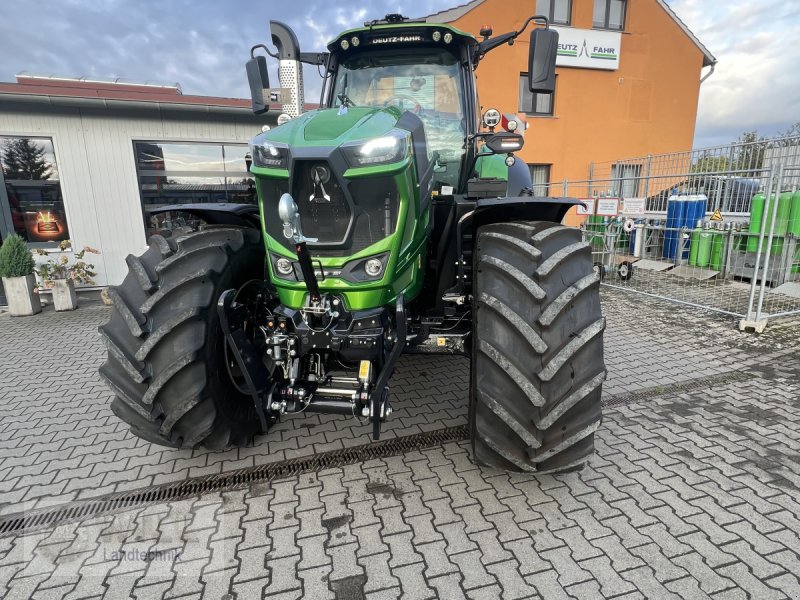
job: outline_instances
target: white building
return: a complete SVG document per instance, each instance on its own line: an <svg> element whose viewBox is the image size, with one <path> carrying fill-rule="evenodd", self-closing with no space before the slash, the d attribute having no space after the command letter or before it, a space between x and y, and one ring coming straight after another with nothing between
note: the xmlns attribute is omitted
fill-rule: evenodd
<svg viewBox="0 0 800 600"><path fill-rule="evenodd" d="M249 100L183 95L179 86L18 75L16 83L0 83L0 240L16 230L33 247L56 248L60 240L70 239L75 250L87 245L100 250L100 256L90 256L97 269L97 286L119 284L127 271L125 256L145 251L148 236L162 225L147 213L148 208L168 204L196 202L255 202L255 191L244 161L248 140L261 131L263 125L274 125L277 113L253 116Z"/></svg>

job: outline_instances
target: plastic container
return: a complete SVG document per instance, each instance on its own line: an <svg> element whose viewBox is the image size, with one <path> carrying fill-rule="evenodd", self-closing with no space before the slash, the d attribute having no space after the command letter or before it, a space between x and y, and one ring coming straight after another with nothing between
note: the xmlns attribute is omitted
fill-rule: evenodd
<svg viewBox="0 0 800 600"><path fill-rule="evenodd" d="M589 234L587 237L587 241L594 247L600 249L604 247L604 236L606 228L604 221L605 217L592 215L588 217L587 231Z"/></svg>
<svg viewBox="0 0 800 600"><path fill-rule="evenodd" d="M791 192L785 192L779 195L777 203L777 213L775 216L775 224L771 251L771 255L777 256L783 253L784 243L784 239L789 227L793 196ZM772 224L768 221L767 232Z"/></svg>
<svg viewBox="0 0 800 600"><path fill-rule="evenodd" d="M700 235L702 232L702 223L698 222L696 228L692 231L691 238L689 258L689 266L697 266L697 262L699 246Z"/></svg>
<svg viewBox="0 0 800 600"><path fill-rule="evenodd" d="M713 233L708 229L706 228L701 231L699 235L697 257L697 267L708 267L711 260L712 247Z"/></svg>
<svg viewBox="0 0 800 600"><path fill-rule="evenodd" d="M680 228L686 226L686 216L688 205L687 197L683 196L669 196L667 206L666 229L664 236L663 253L665 258L672 259L676 258L681 237Z"/></svg>
<svg viewBox="0 0 800 600"><path fill-rule="evenodd" d="M688 227L692 227L699 221L704 221L706 214L708 201L706 197L701 195L697 195L695 196L689 196L687 200L687 208L685 225Z"/></svg>
<svg viewBox="0 0 800 600"><path fill-rule="evenodd" d="M721 272L725 254L724 250L725 248L725 240L727 233L720 230L716 230L712 232L712 240L710 266L713 270L720 271Z"/></svg>
<svg viewBox="0 0 800 600"><path fill-rule="evenodd" d="M796 236L800 237L800 191L796 191L792 196L789 220L788 232Z"/></svg>
<svg viewBox="0 0 800 600"><path fill-rule="evenodd" d="M777 201L773 194L767 202L764 194L756 194L751 201L751 218L749 230L750 234L747 245L747 252L756 253L758 249L758 244L761 233L761 227L765 209L767 210L766 228L764 235L765 241L768 237L773 218L775 219L775 225L773 233L773 240L770 251L770 255L778 255L783 252L785 236L790 227L791 214L794 204L792 192L784 192L778 196ZM762 253L765 249L767 245L762 245Z"/></svg>
<svg viewBox="0 0 800 600"><path fill-rule="evenodd" d="M757 253L759 237L761 230L761 224L764 212L766 198L763 193L758 193L751 199L751 211L749 228L748 230L750 235L747 238L746 251L752 253Z"/></svg>

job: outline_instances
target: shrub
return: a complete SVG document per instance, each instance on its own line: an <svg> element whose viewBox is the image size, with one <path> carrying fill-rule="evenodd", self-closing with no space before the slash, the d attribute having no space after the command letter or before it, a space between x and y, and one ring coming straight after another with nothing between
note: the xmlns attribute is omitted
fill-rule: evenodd
<svg viewBox="0 0 800 600"><path fill-rule="evenodd" d="M23 277L34 273L35 261L31 253L28 249L25 240L17 234L12 234L4 240L2 246L0 246L0 277Z"/></svg>
<svg viewBox="0 0 800 600"><path fill-rule="evenodd" d="M79 252L74 253L74 263L70 265L70 260L66 255L62 254L57 258L50 257L51 251L36 248L36 254L48 257L47 261L39 265L36 271L46 288L52 287L55 280L73 280L76 284L95 285L93 278L96 274L93 270L95 265L87 263L83 260L86 253L100 254L100 251L85 245ZM71 243L68 239L59 243L59 252L64 252L71 249Z"/></svg>

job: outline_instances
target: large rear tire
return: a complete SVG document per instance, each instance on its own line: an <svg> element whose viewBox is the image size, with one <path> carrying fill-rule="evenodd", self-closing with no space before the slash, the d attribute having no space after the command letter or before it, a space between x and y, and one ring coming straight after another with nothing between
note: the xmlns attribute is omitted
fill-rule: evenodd
<svg viewBox="0 0 800 600"><path fill-rule="evenodd" d="M470 417L474 457L483 465L506 470L543 473L580 469L594 451L594 434L601 421L601 389L605 374L602 336L605 325L599 302L599 277L593 269L590 246L582 242L579 230L548 222L517 222L482 226L478 231L475 255L473 343Z"/></svg>
<svg viewBox="0 0 800 600"><path fill-rule="evenodd" d="M214 449L247 442L257 431L259 422L251 399L238 391L231 381L224 357L224 341L217 316L216 303L223 290L240 287L249 280L264 278L264 248L258 230L233 227L211 227L168 239L158 235L151 236L149 249L139 257L129 255L126 260L130 270L121 285L108 289L114 307L110 321L99 329L108 350L108 358L99 371L115 395L110 408L121 419L130 425L132 433L156 444L186 448L201 446Z"/></svg>

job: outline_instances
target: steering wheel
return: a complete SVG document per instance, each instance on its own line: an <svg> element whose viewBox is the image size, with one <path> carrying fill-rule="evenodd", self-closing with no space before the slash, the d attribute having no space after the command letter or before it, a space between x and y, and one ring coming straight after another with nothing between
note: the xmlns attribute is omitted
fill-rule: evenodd
<svg viewBox="0 0 800 600"><path fill-rule="evenodd" d="M392 104L395 104L394 100L408 100L414 104L412 111L413 113L418 114L421 112L422 108L421 104L416 100L408 95L400 94L396 94L384 102L383 106L387 107Z"/></svg>

